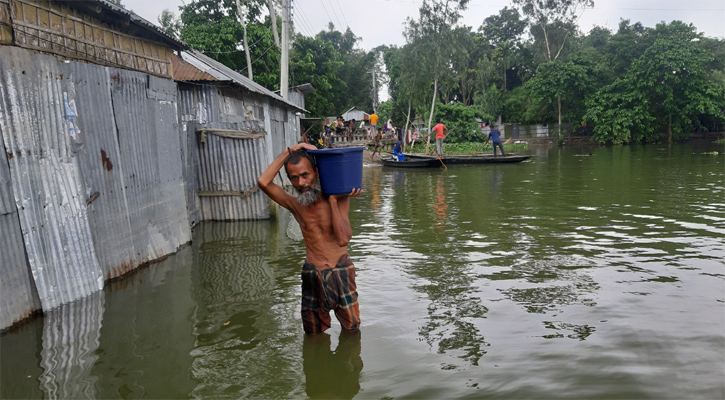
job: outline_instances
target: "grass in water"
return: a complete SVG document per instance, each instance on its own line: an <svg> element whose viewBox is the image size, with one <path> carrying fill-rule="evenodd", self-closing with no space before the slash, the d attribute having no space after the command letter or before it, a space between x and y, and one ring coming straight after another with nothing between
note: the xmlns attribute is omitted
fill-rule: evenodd
<svg viewBox="0 0 725 400"><path fill-rule="evenodd" d="M444 143L443 148L444 154L462 154L485 153L493 153L493 147L491 143L486 144L479 142L467 142L465 143ZM504 147L505 152L512 152L518 150L523 150L527 148L526 143L518 143L516 144L505 144ZM425 153L426 147L425 142L417 141L411 152L406 147L406 152L415 153ZM435 152L435 142L431 142L431 147Z"/></svg>

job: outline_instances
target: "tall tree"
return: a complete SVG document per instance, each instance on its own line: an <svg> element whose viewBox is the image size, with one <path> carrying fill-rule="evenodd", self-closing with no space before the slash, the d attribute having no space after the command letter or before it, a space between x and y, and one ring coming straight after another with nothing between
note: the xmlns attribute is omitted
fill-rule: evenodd
<svg viewBox="0 0 725 400"><path fill-rule="evenodd" d="M238 23L236 0L196 0L181 7L181 13L180 17L181 23L180 38L189 45L231 68L237 70L247 69L242 43L244 34L242 26ZM247 23L256 23L262 12L263 0L245 0L242 2L247 9L245 17Z"/></svg>
<svg viewBox="0 0 725 400"><path fill-rule="evenodd" d="M319 36L315 38L297 36L293 44L291 58L291 69L294 73L292 84L296 85L310 82L316 89L313 93L306 95L305 100L306 108L315 116L323 116L338 115L342 112L340 107L335 102L332 94L339 91L345 92L348 84L339 78L339 70L344 64L331 43L323 40Z"/></svg>
<svg viewBox="0 0 725 400"><path fill-rule="evenodd" d="M429 53L432 62L428 59L420 61L431 63L433 75L433 96L431 102L431 108L428 125L431 126L438 94L439 80L448 67L450 59L444 59L446 46L450 44L452 28L460 19L462 11L466 9L469 0L424 0L419 10L419 21L408 18L406 26L406 39L411 40L417 46L432 49Z"/></svg>
<svg viewBox="0 0 725 400"><path fill-rule="evenodd" d="M533 96L537 97L545 101L550 101L555 97L557 100L559 136L562 137L562 101L575 96L577 92L582 92L592 85L586 68L571 61L566 62L558 61L540 64L537 69L536 74L527 84Z"/></svg>
<svg viewBox="0 0 725 400"><path fill-rule="evenodd" d="M514 4L520 6L524 15L529 16L532 29L532 34L541 33L543 40L543 44L544 50L543 54L546 62L552 62L558 59L566 43L567 38L573 33L572 28L576 29L576 23L579 17L579 12L586 7L593 7L595 1L591 0L513 0Z"/></svg>
<svg viewBox="0 0 725 400"><path fill-rule="evenodd" d="M506 77L507 72L510 66L509 63L512 51L516 48L521 36L526 28L527 24L526 20L521 18L519 11L515 8L504 7L498 14L487 17L479 29L490 42L494 46L499 49L502 57L502 61L503 91L507 90Z"/></svg>

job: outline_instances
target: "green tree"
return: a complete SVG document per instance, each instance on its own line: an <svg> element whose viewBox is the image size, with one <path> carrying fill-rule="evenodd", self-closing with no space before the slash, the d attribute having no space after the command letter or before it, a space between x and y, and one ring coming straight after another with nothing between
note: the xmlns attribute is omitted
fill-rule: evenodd
<svg viewBox="0 0 725 400"><path fill-rule="evenodd" d="M581 9L594 6L594 0L513 0L514 4L520 6L523 14L530 18L531 32L534 37L539 37L542 44L542 52L545 62L555 62L561 54L562 50L567 42L567 38L576 31L576 22Z"/></svg>
<svg viewBox="0 0 725 400"><path fill-rule="evenodd" d="M480 121L485 121L492 120L493 116L482 113L479 107L471 106L466 106L458 102L453 102L448 104L438 103L435 109L436 110L435 117L436 119L440 118L442 123L449 128L449 135L446 137L446 141L452 143L473 142L486 140L480 134Z"/></svg>
<svg viewBox="0 0 725 400"><path fill-rule="evenodd" d="M625 143L634 141L661 142L664 138L669 142L690 137L692 126L698 126L701 113L722 117L724 103L722 87L713 80L705 67L714 58L698 45L703 36L697 33L694 26L677 21L668 24L660 23L652 32L652 43L639 58L634 61L624 76L600 90L588 100L586 119L595 122L595 138L602 142Z"/></svg>
<svg viewBox="0 0 725 400"><path fill-rule="evenodd" d="M536 74L527 84L532 95L543 101L551 102L555 98L557 102L558 116L559 136L562 136L562 101L571 98L584 91L591 85L587 68L570 61L566 62L556 61L555 62L541 63L537 69Z"/></svg>
<svg viewBox="0 0 725 400"><path fill-rule="evenodd" d="M419 62L422 66L423 71L430 71L433 78L433 93L429 117L428 126L431 125L437 99L439 81L444 75L450 63L450 50L452 34L452 29L461 17L461 11L466 9L469 0L424 0L419 10L419 17L418 21L408 18L405 30L406 41L419 49L416 51L427 55L427 57L421 58Z"/></svg>
<svg viewBox="0 0 725 400"><path fill-rule="evenodd" d="M506 75L511 66L510 63L513 52L517 49L521 36L525 30L527 25L527 21L521 18L519 11L515 8L504 7L498 14L487 17L479 29L490 42L494 46L499 50L501 57L501 66L503 81L503 90L507 91L507 82Z"/></svg>
<svg viewBox="0 0 725 400"><path fill-rule="evenodd" d="M160 15L157 18L162 30L171 36L178 37L180 29L181 24L179 20L175 15L175 14L168 9L164 9Z"/></svg>
<svg viewBox="0 0 725 400"><path fill-rule="evenodd" d="M343 110L334 101L334 93L347 90L347 84L339 78L338 73L343 64L339 59L339 55L330 42L323 41L319 37L313 38L298 36L294 42L291 54L291 68L294 72L293 85L305 83L310 83L317 89L313 93L306 95L305 100L306 108L315 116L322 116L339 115Z"/></svg>
<svg viewBox="0 0 725 400"><path fill-rule="evenodd" d="M180 22L181 20L180 38L193 48L202 51L208 56L235 70L246 70L247 65L243 47L240 45L243 41L244 31L237 18L237 11L236 0L196 0L181 7ZM263 0L247 0L243 2L248 11L245 16L247 23L255 24L262 13Z"/></svg>

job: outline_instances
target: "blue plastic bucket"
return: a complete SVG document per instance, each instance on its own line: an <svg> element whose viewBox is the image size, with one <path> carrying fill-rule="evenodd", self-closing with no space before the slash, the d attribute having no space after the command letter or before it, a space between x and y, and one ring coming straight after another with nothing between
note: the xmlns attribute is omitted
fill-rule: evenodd
<svg viewBox="0 0 725 400"><path fill-rule="evenodd" d="M337 148L314 150L307 151L315 156L319 173L322 193L326 195L349 194L354 189L362 188L363 147L349 147L345 148Z"/></svg>

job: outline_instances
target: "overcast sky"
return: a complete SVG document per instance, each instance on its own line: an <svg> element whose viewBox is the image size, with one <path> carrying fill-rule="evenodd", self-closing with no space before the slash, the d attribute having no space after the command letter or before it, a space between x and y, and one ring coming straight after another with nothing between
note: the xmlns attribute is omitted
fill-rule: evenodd
<svg viewBox="0 0 725 400"><path fill-rule="evenodd" d="M362 38L360 48L371 49L382 44L402 46L405 42L402 34L404 23L407 17L417 18L421 0L293 0L293 19L296 31L308 36L315 34L326 27L331 20L339 31L343 31L349 26L355 35ZM641 21L645 26L652 27L662 21L668 22L678 20L694 24L700 32L712 37L725 37L725 0L595 0L595 7L584 11L579 22L580 29L586 33L595 25L603 26L615 31L621 18L630 19L632 23ZM512 5L510 1L502 0L470 0L462 22L476 30L487 16L497 14L503 7ZM178 8L183 0L122 0L124 6L153 23L158 24L157 17L163 9L167 8L178 15Z"/></svg>

